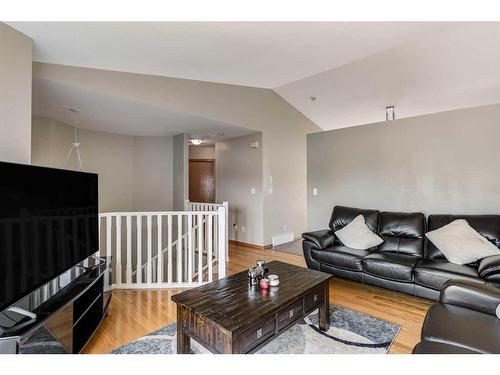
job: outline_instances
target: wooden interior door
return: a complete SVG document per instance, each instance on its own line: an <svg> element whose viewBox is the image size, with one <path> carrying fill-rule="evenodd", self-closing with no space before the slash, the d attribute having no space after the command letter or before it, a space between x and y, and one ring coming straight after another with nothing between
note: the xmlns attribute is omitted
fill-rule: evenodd
<svg viewBox="0 0 500 375"><path fill-rule="evenodd" d="M215 203L215 160L189 160L189 201L196 202Z"/></svg>

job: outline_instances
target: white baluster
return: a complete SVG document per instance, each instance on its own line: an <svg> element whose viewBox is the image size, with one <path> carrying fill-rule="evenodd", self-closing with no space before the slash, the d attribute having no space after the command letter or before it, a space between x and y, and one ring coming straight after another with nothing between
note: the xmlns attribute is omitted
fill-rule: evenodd
<svg viewBox="0 0 500 375"><path fill-rule="evenodd" d="M152 216L148 214L147 219L147 276L147 283L150 284L152 283Z"/></svg>
<svg viewBox="0 0 500 375"><path fill-rule="evenodd" d="M137 254L136 261L137 259L136 270L136 283L141 285L142 281L142 216L138 215L136 225L137 231L136 236L137 234L137 248L136 250Z"/></svg>
<svg viewBox="0 0 500 375"><path fill-rule="evenodd" d="M219 235L219 217L218 213L215 217L214 215L214 227L215 225L214 232L214 247L215 259L218 260L219 258L218 249L219 251L219 243L218 239Z"/></svg>
<svg viewBox="0 0 500 375"><path fill-rule="evenodd" d="M126 239L127 243L126 266L126 282L128 285L132 284L132 253L131 255L132 249L132 219L131 215L127 215L126 220Z"/></svg>
<svg viewBox="0 0 500 375"><path fill-rule="evenodd" d="M107 216L106 219L106 255L107 257L111 257L112 256L111 239L112 218L111 216Z"/></svg>
<svg viewBox="0 0 500 375"><path fill-rule="evenodd" d="M193 251L194 253L193 244L193 224L192 220L193 218L192 214L188 214L188 282L190 283L192 282L193 274Z"/></svg>
<svg viewBox="0 0 500 375"><path fill-rule="evenodd" d="M214 215L210 215L207 217L208 223L208 229L207 227L208 235L208 250L207 254L208 272L208 282L212 282L213 277L212 276L213 269L212 271L212 251L213 251L212 247L213 243L212 244L213 230L213 221Z"/></svg>
<svg viewBox="0 0 500 375"><path fill-rule="evenodd" d="M225 239L224 237L226 252L226 262L229 258L229 222L228 217L229 213L228 202L226 201L224 202L223 203L224 210L225 212Z"/></svg>
<svg viewBox="0 0 500 375"><path fill-rule="evenodd" d="M218 239L219 248L218 252L219 256L218 262L219 275L219 279L225 277L226 271L226 262L225 235L225 231L226 227L225 222L225 215L224 208L220 207L218 210L219 224L218 228L219 230L218 236L219 240Z"/></svg>
<svg viewBox="0 0 500 375"><path fill-rule="evenodd" d="M172 282L173 275L172 274L173 270L172 269L172 216L168 215L167 229L168 243L168 250L167 248L168 253L167 255L168 259L168 263L167 278L168 283L171 284Z"/></svg>
<svg viewBox="0 0 500 375"><path fill-rule="evenodd" d="M157 240L158 244L157 261L157 282L160 286L163 280L163 259L162 236L162 215L158 215L157 218Z"/></svg>
<svg viewBox="0 0 500 375"><path fill-rule="evenodd" d="M203 218L202 214L198 214L198 268L198 282L201 283L203 282L203 238L204 240L203 233Z"/></svg>
<svg viewBox="0 0 500 375"><path fill-rule="evenodd" d="M121 272L122 272L121 261L121 216L117 216L116 219L116 255L115 253L116 259L116 278L115 283L119 285L122 283Z"/></svg>
<svg viewBox="0 0 500 375"><path fill-rule="evenodd" d="M111 216L106 216L105 224L106 226L106 256L114 261L114 259L112 259L111 236L112 218ZM105 279L104 281L106 285L110 285L112 283L112 279L110 283L109 276L109 272L105 272Z"/></svg>
<svg viewBox="0 0 500 375"><path fill-rule="evenodd" d="M183 239L183 260L182 260L184 276L188 274L188 240L187 231Z"/></svg>
<svg viewBox="0 0 500 375"><path fill-rule="evenodd" d="M178 283L182 283L182 215L178 214L177 216L178 222L178 227L177 246L177 281Z"/></svg>

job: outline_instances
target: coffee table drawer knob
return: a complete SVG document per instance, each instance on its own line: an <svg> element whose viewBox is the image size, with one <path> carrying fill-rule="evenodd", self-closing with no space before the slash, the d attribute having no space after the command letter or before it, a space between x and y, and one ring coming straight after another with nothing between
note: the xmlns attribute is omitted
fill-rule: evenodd
<svg viewBox="0 0 500 375"><path fill-rule="evenodd" d="M294 310L292 308L289 312L289 317L292 318L293 318L294 314Z"/></svg>
<svg viewBox="0 0 500 375"><path fill-rule="evenodd" d="M257 330L256 333L256 338L259 339L262 337L262 328L261 328Z"/></svg>
<svg viewBox="0 0 500 375"><path fill-rule="evenodd" d="M317 302L318 300L318 295L316 294L314 294L313 299L314 302Z"/></svg>

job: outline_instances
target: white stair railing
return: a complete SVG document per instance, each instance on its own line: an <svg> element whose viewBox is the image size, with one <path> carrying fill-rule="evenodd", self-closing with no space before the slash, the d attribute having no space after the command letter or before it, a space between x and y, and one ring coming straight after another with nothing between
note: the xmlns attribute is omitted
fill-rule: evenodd
<svg viewBox="0 0 500 375"><path fill-rule="evenodd" d="M225 277L227 253L226 230L227 205L219 207L215 210L166 212L121 212L100 214L99 225L101 255L111 256L113 273L112 280L113 288L129 289L174 288L192 287L213 281L214 276L218 278Z"/></svg>
<svg viewBox="0 0 500 375"><path fill-rule="evenodd" d="M188 200L185 200L185 211L216 211L220 208L224 208L225 212L225 222L226 226L225 230L226 238L225 236L226 248L226 260L229 259L229 255L228 251L229 247L228 244L229 236L229 222L228 218L229 212L228 202L214 203L192 202Z"/></svg>

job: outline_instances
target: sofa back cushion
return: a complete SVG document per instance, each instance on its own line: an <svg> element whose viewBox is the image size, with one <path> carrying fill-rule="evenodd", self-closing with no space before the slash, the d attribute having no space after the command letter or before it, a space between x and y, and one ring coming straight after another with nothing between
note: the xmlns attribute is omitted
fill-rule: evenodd
<svg viewBox="0 0 500 375"><path fill-rule="evenodd" d="M458 219L465 219L472 228L473 228L496 246L500 248L500 215L429 215L428 220L428 232L442 227ZM426 239L426 257L430 259L446 259L439 249L430 241Z"/></svg>
<svg viewBox="0 0 500 375"><path fill-rule="evenodd" d="M378 246L378 251L399 253L409 255L420 257L424 257L424 249L426 222L424 214L417 212L411 213L389 212L381 212L379 222L378 235L385 241Z"/></svg>
<svg viewBox="0 0 500 375"><path fill-rule="evenodd" d="M331 217L330 221L329 226L334 232L342 228L348 224L359 215L363 215L366 224L375 234L377 231L379 216L379 211L375 210L363 209L349 207L343 206L334 206ZM341 245L341 243L335 235L334 245Z"/></svg>

